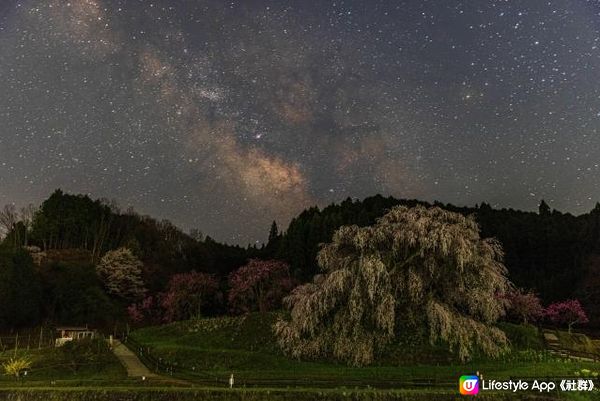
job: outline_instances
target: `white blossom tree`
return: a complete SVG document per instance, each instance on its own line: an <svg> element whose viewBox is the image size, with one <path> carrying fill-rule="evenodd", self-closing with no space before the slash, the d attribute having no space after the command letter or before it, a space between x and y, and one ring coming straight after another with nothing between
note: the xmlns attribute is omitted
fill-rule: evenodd
<svg viewBox="0 0 600 401"><path fill-rule="evenodd" d="M142 277L142 269L143 265L129 249L125 248L119 248L119 249L107 252L102 258L96 268L97 272L109 293L117 296L128 301L136 301L142 298L146 291Z"/></svg>
<svg viewBox="0 0 600 401"><path fill-rule="evenodd" d="M421 206L410 208L400 206L394 208L371 227L346 226L339 229L334 235L332 243L324 245L318 255L318 261L323 273L311 283L296 288L285 301L291 311L291 319L281 319L274 325L279 343L285 352L294 357L316 358L326 356L333 356L354 365L370 364L391 343L400 336L419 336L433 343L444 343L464 361L477 349L488 355L497 355L505 349L507 340L503 332L492 325L504 312L504 301L495 295L505 292L510 285L506 277L506 270L502 263L502 248L494 239L480 239L478 226L474 219L436 207L428 208Z"/></svg>

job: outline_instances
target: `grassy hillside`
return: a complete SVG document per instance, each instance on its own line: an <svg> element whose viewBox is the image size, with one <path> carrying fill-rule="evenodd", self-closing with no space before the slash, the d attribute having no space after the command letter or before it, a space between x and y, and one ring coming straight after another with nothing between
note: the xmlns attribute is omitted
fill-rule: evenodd
<svg viewBox="0 0 600 401"><path fill-rule="evenodd" d="M35 384L47 385L53 382L60 384L70 383L74 385L87 384L99 381L108 381L112 382L127 379L125 370L112 353L104 341L84 341L77 343L73 342L59 348L49 347L38 349L19 349L15 354L15 350L8 350L0 353L0 386L10 386L18 383L30 385ZM26 377L17 382L16 378L5 375L2 368L2 364L15 357L28 359L32 364Z"/></svg>
<svg viewBox="0 0 600 401"><path fill-rule="evenodd" d="M513 351L497 360L488 360L483 358L464 364L459 363L441 349L421 344L399 344L390 350L379 366L355 368L329 361L301 361L289 359L280 352L275 341L271 327L276 318L274 314L265 315L253 314L245 317L229 317L197 320L141 329L133 332L130 336L145 347L144 351L177 367L177 374L193 379L224 381L233 372L239 383L262 385L357 385L399 385L408 382L431 381L441 385L450 384L454 386L457 376L478 371L498 379L517 376L571 376L581 369L599 370L590 363L559 360L542 350L543 345L536 328L503 324L514 346Z"/></svg>
<svg viewBox="0 0 600 401"><path fill-rule="evenodd" d="M557 336L562 348L584 353L591 354L600 354L600 349L597 339L596 341L592 340L584 334L576 333L569 333L565 331L553 330L553 332Z"/></svg>

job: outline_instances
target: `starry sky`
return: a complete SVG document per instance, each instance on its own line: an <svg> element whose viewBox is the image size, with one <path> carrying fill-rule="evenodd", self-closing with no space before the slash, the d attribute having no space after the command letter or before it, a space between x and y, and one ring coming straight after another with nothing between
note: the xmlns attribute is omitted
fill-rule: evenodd
<svg viewBox="0 0 600 401"><path fill-rule="evenodd" d="M475 0L469 1L385 0L155 0L1 0L0 5L0 203L39 203L55 189L115 200L123 207L170 220L185 230L196 228L218 240L243 244L264 241L273 218L284 228L289 219L308 206L379 194L471 205L486 201L494 206L534 210L542 197L554 208L578 214L590 210L600 196L600 1L575 0Z"/></svg>

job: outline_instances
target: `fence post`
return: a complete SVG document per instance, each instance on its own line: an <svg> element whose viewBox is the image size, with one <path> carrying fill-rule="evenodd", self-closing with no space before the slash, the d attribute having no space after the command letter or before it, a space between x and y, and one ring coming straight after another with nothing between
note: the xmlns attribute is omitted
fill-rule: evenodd
<svg viewBox="0 0 600 401"><path fill-rule="evenodd" d="M16 359L18 348L18 333L17 331L15 338L15 343L14 356Z"/></svg>

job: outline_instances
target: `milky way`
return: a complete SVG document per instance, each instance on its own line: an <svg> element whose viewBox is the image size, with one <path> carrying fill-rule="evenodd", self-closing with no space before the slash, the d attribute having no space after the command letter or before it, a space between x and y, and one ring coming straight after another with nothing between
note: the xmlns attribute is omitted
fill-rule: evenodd
<svg viewBox="0 0 600 401"><path fill-rule="evenodd" d="M219 240L241 244L264 240L273 218L283 226L304 207L377 194L472 205L485 201L497 207L534 208L542 197L553 207L578 214L591 208L600 196L600 1L380 1L376 0L348 1L144 1L88 0L2 1L0 5L0 203L38 203L56 188L116 200L122 207L168 219L185 229L197 228Z"/></svg>

